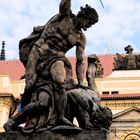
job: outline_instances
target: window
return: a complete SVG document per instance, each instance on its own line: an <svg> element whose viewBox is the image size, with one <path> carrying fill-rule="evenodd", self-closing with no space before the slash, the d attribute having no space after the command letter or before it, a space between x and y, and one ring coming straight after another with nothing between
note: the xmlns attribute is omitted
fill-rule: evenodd
<svg viewBox="0 0 140 140"><path fill-rule="evenodd" d="M120 92L116 91L112 91L111 94L118 94Z"/></svg>
<svg viewBox="0 0 140 140"><path fill-rule="evenodd" d="M109 91L103 91L102 94L109 94Z"/></svg>

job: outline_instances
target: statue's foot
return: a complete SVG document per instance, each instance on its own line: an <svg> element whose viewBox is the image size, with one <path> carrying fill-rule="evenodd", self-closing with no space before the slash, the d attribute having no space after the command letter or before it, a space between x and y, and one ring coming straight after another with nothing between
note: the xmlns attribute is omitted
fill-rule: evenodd
<svg viewBox="0 0 140 140"><path fill-rule="evenodd" d="M67 119L63 117L64 118L59 119L59 125L65 125L72 126L76 126Z"/></svg>
<svg viewBox="0 0 140 140"><path fill-rule="evenodd" d="M3 126L4 130L7 131L16 131L17 129L17 127L15 121L13 119L9 119Z"/></svg>

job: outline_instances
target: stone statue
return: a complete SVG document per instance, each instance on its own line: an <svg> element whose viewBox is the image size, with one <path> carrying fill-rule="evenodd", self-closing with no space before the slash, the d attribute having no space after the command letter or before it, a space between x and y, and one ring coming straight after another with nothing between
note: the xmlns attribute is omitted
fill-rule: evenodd
<svg viewBox="0 0 140 140"><path fill-rule="evenodd" d="M95 77L102 78L103 74L104 74L104 70L101 64L99 58L96 63L96 68Z"/></svg>
<svg viewBox="0 0 140 140"><path fill-rule="evenodd" d="M68 61L65 56L65 53L74 46L76 46L76 58L77 56L76 70L78 82L80 84L84 83L83 82L83 71L84 73L83 66L83 56L85 45L85 37L81 29L87 30L91 25L95 24L98 20L98 15L94 8L89 7L91 6L86 5L86 7L81 9L77 15L77 16L72 13L71 8L71 1L69 0L61 0L60 6L59 9L59 13L49 20L44 27L44 28L39 39L34 43L30 52L26 66L26 83L25 92L23 96L23 108L24 106L24 101L26 101L25 96L29 96L30 90L32 90L34 86L37 81L37 71L36 69L37 63L41 63L40 69L42 68L43 70L43 65L47 65L46 71L44 75L44 79L49 79L51 78L55 83L55 91L57 95L58 103L58 114L60 114L59 119L61 123L70 123L64 117L64 113L66 102L67 101L66 96L65 90L63 86L64 82L66 78L71 77L71 67ZM62 109L62 105L63 107L64 109Z"/></svg>
<svg viewBox="0 0 140 140"><path fill-rule="evenodd" d="M124 69L126 64L125 63L124 57L120 54L118 53L116 53L116 56L114 58L114 68L115 70L119 70Z"/></svg>
<svg viewBox="0 0 140 140"><path fill-rule="evenodd" d="M89 55L87 59L89 60L87 60L88 62L88 66L86 72L86 78L88 83L88 87L90 87L90 89L96 92L97 92L97 88L95 83L95 79L97 70L97 66L98 58L96 55L97 54L92 54L90 55Z"/></svg>
<svg viewBox="0 0 140 140"><path fill-rule="evenodd" d="M137 68L136 63L136 57L133 53L133 49L131 45L129 45L124 48L126 52L127 55L126 55L124 59L125 59L126 69L136 69Z"/></svg>
<svg viewBox="0 0 140 140"><path fill-rule="evenodd" d="M40 26L34 27L33 31L28 37L21 40L19 44L19 48L20 60L24 65L26 70L25 73L25 79L26 83L25 90L23 94L21 102L22 108L21 112L16 115L11 117L4 125L4 129L7 131L19 130L18 125L22 123L26 122L26 127L20 129L26 133L30 133L36 131L51 130L59 126L64 126L75 127L72 121L74 116L77 118L80 127L85 130L91 130L96 128L101 129L109 126L112 118L112 114L110 110L106 108L102 108L100 105L100 99L99 95L95 91L93 86L92 90L88 87L83 86L83 79L84 65L83 67L84 60L83 55L85 47L85 37L82 29L86 31L90 27L95 24L98 20L98 15L95 9L87 5L79 11L77 15L73 15L71 8L71 0L61 0L59 8L59 13L52 17L44 26ZM76 45L76 69L77 79L78 83L72 79L72 70L71 65L69 61L65 56L66 52ZM106 119L105 124L100 122ZM98 119L99 115L102 119Z"/></svg>
<svg viewBox="0 0 140 140"><path fill-rule="evenodd" d="M138 53L138 55L134 54L133 53L133 49L131 45L127 45L124 49L126 51L126 55L122 55L118 53L116 53L116 55L114 59L114 70L131 70L140 69L140 60L139 56L140 57Z"/></svg>
<svg viewBox="0 0 140 140"><path fill-rule="evenodd" d="M140 69L140 54L136 55L136 63L137 69Z"/></svg>

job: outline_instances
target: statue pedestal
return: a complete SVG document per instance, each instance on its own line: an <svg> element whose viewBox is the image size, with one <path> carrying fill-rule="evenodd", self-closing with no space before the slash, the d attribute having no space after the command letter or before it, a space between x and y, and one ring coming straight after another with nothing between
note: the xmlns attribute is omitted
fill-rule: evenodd
<svg viewBox="0 0 140 140"><path fill-rule="evenodd" d="M19 132L14 132L14 131L12 132L6 132L0 133L0 140L108 140L108 132L104 131L83 131L77 134L68 134L66 135L61 133L60 135L60 133L52 132L48 131L35 133L31 134L23 134Z"/></svg>

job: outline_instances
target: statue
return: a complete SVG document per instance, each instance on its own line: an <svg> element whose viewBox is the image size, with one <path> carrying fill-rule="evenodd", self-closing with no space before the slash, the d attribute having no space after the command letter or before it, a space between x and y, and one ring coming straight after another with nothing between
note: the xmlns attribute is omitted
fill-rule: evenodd
<svg viewBox="0 0 140 140"><path fill-rule="evenodd" d="M64 118L64 114L65 106L67 100L65 90L63 86L64 82L65 79L71 76L71 67L68 61L65 56L65 53L74 46L76 46L76 55L77 59L76 68L78 81L79 85L83 83L83 54L85 46L85 37L81 29L85 30L98 21L98 15L96 11L88 5L87 4L85 8L81 8L81 10L77 15L77 16L72 13L70 8L71 2L70 4L70 0L62 0L60 4L59 11L60 12L51 19L47 23L44 27L44 29L39 39L34 43L29 56L28 55L28 60L26 66L26 83L25 92L23 96L23 108L24 106L24 101L26 101L25 97L30 91L34 86L37 79L37 71L36 69L37 63L41 63L41 62L45 60L46 61L41 64L40 64L42 69L43 65L47 65L49 67L45 70L49 73L45 73L44 78L45 76L47 80L50 76L55 83L55 91L57 95L58 100L58 114L62 114L59 117L61 123L70 123ZM63 107L64 109L62 109L62 105Z"/></svg>
<svg viewBox="0 0 140 140"><path fill-rule="evenodd" d="M116 57L114 59L114 70L133 70L140 69L140 60L139 56L140 57L138 53L138 55L134 54L133 53L133 49L131 45L127 45L124 49L126 51L126 55L125 56L118 53L116 53Z"/></svg>
<svg viewBox="0 0 140 140"><path fill-rule="evenodd" d="M102 77L104 73L104 70L101 64L99 58L96 63L96 68L95 77L99 78L103 78Z"/></svg>
<svg viewBox="0 0 140 140"><path fill-rule="evenodd" d="M140 69L140 54L136 55L136 63L137 69Z"/></svg>
<svg viewBox="0 0 140 140"><path fill-rule="evenodd" d="M124 58L121 54L117 53L116 52L116 57L114 59L115 63L114 64L114 68L115 70L119 70L124 69L126 64L125 63Z"/></svg>
<svg viewBox="0 0 140 140"><path fill-rule="evenodd" d="M131 45L129 45L124 48L126 52L127 55L126 55L124 59L125 59L126 69L136 69L137 68L136 63L136 57L133 53L133 49Z"/></svg>
<svg viewBox="0 0 140 140"><path fill-rule="evenodd" d="M97 56L95 55L97 54L93 54L89 55L87 59L89 60L87 60L88 62L88 66L86 72L86 78L88 83L88 87L90 87L90 89L96 92L97 92L97 88L95 83L95 79L97 72L97 64L99 60Z"/></svg>
<svg viewBox="0 0 140 140"><path fill-rule="evenodd" d="M79 11L77 15L74 15L71 10L71 0L61 0L59 8L59 13L52 17L44 26L40 26L34 27L33 31L28 37L21 40L19 44L19 49L20 59L26 69L25 74L25 80L26 84L23 96L21 101L22 105L22 111L16 115L11 117L4 125L5 131L21 130L22 132L29 133L37 131L51 130L59 126L63 126L76 127L73 123L73 117L77 118L80 127L85 130L89 130L107 128L107 130L111 123L112 115L111 111L107 108L102 108L100 105L100 99L99 95L94 88L90 89L92 87L85 87L83 84L84 60L83 55L85 47L85 37L82 29L86 31L90 27L95 24L98 20L98 15L95 9L87 5ZM71 65L69 61L65 56L66 52L76 45L76 71L78 83L72 79L72 69ZM22 122L27 122L25 128L20 128L18 127ZM93 73L93 80L95 73Z"/></svg>

